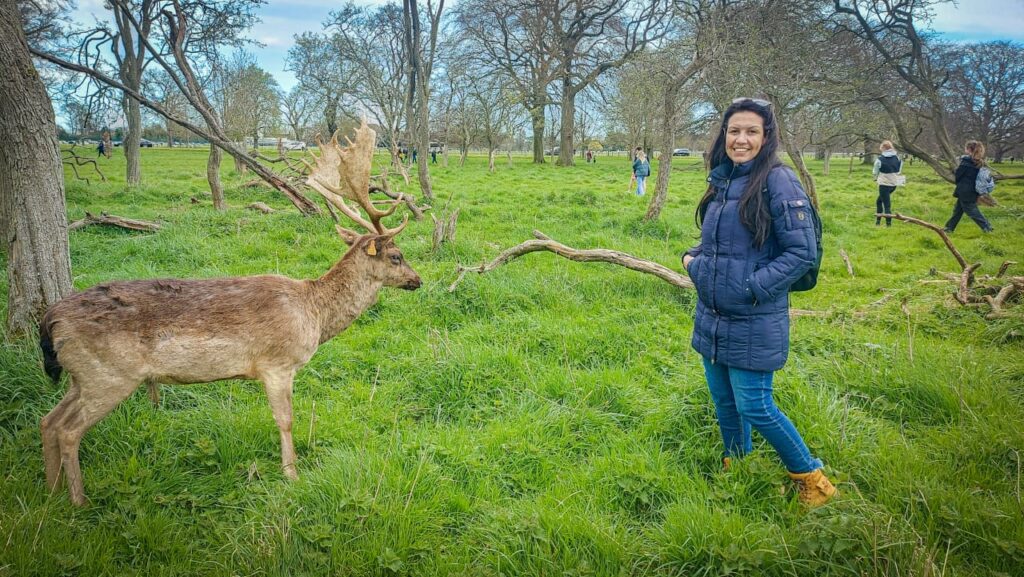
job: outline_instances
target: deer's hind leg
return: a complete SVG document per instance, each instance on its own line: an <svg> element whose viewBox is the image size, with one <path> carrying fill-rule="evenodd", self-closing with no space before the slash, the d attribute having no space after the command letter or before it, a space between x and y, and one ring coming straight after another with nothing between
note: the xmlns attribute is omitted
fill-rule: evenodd
<svg viewBox="0 0 1024 577"><path fill-rule="evenodd" d="M66 408L63 418L56 426L62 465L66 476L70 499L73 504L80 506L85 504L84 485L79 462L79 450L82 437L89 429L106 416L138 387L140 380L119 375L91 375L87 377L75 376L79 389L78 395Z"/></svg>
<svg viewBox="0 0 1024 577"><path fill-rule="evenodd" d="M146 382L147 386L148 395L152 403L155 408L159 408L160 402L160 384L151 380Z"/></svg>
<svg viewBox="0 0 1024 577"><path fill-rule="evenodd" d="M61 480L61 454L58 433L59 424L66 418L69 407L76 403L79 395L79 388L73 378L69 380L69 388L62 400L41 420L40 427L47 486L52 493L59 489Z"/></svg>

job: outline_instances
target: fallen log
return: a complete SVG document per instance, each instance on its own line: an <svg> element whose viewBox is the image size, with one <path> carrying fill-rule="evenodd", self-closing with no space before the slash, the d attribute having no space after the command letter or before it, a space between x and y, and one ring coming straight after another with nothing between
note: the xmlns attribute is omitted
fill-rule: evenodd
<svg viewBox="0 0 1024 577"><path fill-rule="evenodd" d="M92 225L102 225L113 226L137 231L152 232L160 230L161 226L157 223L146 221L125 218L101 212L100 216L96 216L86 211L85 218L73 222L68 225L68 231L75 230Z"/></svg>
<svg viewBox="0 0 1024 577"><path fill-rule="evenodd" d="M247 209L252 210L260 212L264 214L270 214L276 211L270 207L262 202L254 202L245 207Z"/></svg>

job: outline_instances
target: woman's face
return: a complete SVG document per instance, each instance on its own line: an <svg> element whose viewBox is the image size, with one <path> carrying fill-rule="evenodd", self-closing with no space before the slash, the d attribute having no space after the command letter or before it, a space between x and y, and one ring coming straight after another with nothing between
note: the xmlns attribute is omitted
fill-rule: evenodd
<svg viewBox="0 0 1024 577"><path fill-rule="evenodd" d="M751 111L740 111L733 114L729 119L726 129L726 155L736 164L752 161L759 154L764 142L764 119L758 114Z"/></svg>

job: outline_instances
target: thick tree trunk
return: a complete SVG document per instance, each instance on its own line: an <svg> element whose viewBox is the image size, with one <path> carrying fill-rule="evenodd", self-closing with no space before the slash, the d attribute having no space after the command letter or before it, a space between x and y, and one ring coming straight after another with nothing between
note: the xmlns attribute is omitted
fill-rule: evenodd
<svg viewBox="0 0 1024 577"><path fill-rule="evenodd" d="M30 332L46 308L72 292L62 163L51 101L31 59L15 1L3 0L0 4L0 68L5 73L0 76L0 132L7 141L0 147L0 229L7 254L8 307L7 331L14 336Z"/></svg>
<svg viewBox="0 0 1024 577"><path fill-rule="evenodd" d="M140 105L135 99L124 97L125 104L123 108L126 116L127 127L122 144L126 160L126 183L130 186L138 185L141 181L140 158L140 146L142 126Z"/></svg>
<svg viewBox="0 0 1024 577"><path fill-rule="evenodd" d="M545 159L544 148L546 125L546 121L543 106L538 110L534 109L530 111L533 131L533 163L540 164L545 164Z"/></svg>
<svg viewBox="0 0 1024 577"><path fill-rule="evenodd" d="M825 148L823 156L823 176L829 176L830 172L830 163L833 152L832 152L831 148Z"/></svg>
<svg viewBox="0 0 1024 577"><path fill-rule="evenodd" d="M567 80L563 82L563 98L561 110L560 145L559 156L557 164L561 166L574 166L573 145L574 126L575 116L575 93L571 91L570 82Z"/></svg>
<svg viewBox="0 0 1024 577"><path fill-rule="evenodd" d="M488 171L493 174L496 170L495 165L495 149L489 146L488 155Z"/></svg>
<svg viewBox="0 0 1024 577"><path fill-rule="evenodd" d="M658 219L667 198L667 192L671 174L672 160L672 152L675 147L675 130L676 104L677 96L674 90L666 90L663 106L661 151L655 192L650 201L644 220L649 221Z"/></svg>
<svg viewBox="0 0 1024 577"><path fill-rule="evenodd" d="M215 210L221 211L225 211L227 207L224 193L220 178L220 168L222 157L222 153L221 149L211 143L207 167L207 177L211 192Z"/></svg>
<svg viewBox="0 0 1024 577"><path fill-rule="evenodd" d="M866 137L863 142L864 147L863 150L863 154L861 164L866 165L873 165L875 158L874 149L871 142Z"/></svg>

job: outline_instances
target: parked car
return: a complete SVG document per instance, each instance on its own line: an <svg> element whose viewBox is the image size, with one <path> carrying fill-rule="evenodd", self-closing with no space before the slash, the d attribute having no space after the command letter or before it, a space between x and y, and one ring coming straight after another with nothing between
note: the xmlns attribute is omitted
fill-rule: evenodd
<svg viewBox="0 0 1024 577"><path fill-rule="evenodd" d="M284 150L296 150L303 151L307 149L307 146L305 142L301 141L286 140L282 142L282 146Z"/></svg>
<svg viewBox="0 0 1024 577"><path fill-rule="evenodd" d="M675 156L691 156L691 151L687 148L678 148L674 149L672 155Z"/></svg>

